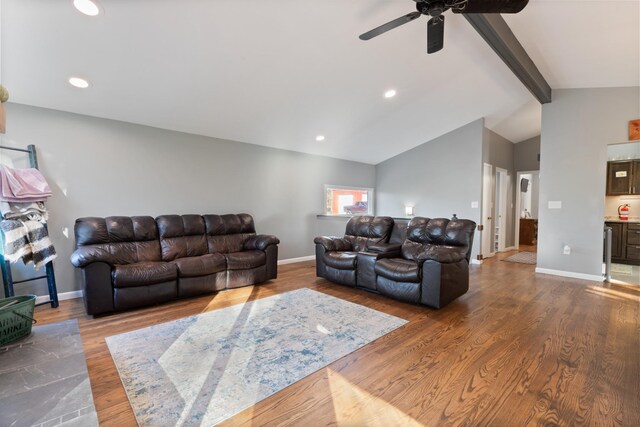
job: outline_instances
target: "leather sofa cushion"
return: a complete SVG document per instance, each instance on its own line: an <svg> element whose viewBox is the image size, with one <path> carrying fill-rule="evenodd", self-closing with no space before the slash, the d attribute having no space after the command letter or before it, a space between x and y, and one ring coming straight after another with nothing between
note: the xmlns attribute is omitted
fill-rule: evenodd
<svg viewBox="0 0 640 427"><path fill-rule="evenodd" d="M208 250L207 242L205 234L205 222L201 215L164 215L156 218L159 232L163 261L171 261L178 258L191 257L207 254Z"/></svg>
<svg viewBox="0 0 640 427"><path fill-rule="evenodd" d="M208 275L220 272L226 270L226 260L224 256L216 253L217 254L208 254L196 257L192 257L180 258L175 261L178 271L179 277L196 277Z"/></svg>
<svg viewBox="0 0 640 427"><path fill-rule="evenodd" d="M122 265L116 265L112 272L113 284L115 288L133 287L153 284L171 281L177 279L177 269L175 263L159 262L143 262L139 263Z"/></svg>
<svg viewBox="0 0 640 427"><path fill-rule="evenodd" d="M398 258L387 258L378 260L375 265L375 270L376 274L391 280L399 282L409 282L416 283L420 282L419 265L414 261Z"/></svg>
<svg viewBox="0 0 640 427"><path fill-rule="evenodd" d="M89 217L76 220L74 231L78 250L71 256L71 261L75 267L83 267L93 262L104 262L111 265L128 264L161 260L160 245L155 221L151 217L145 216L132 217L114 216L105 218Z"/></svg>
<svg viewBox="0 0 640 427"><path fill-rule="evenodd" d="M242 270L255 268L266 264L266 256L264 252L256 250L254 251L248 251L228 253L224 255L227 262L227 270Z"/></svg>
<svg viewBox="0 0 640 427"><path fill-rule="evenodd" d="M453 252L462 252L469 261L474 233L476 225L473 221L461 219L450 220L443 218L432 219L421 217L414 217L410 222L407 229L407 238L403 244L402 249L402 255L404 258L416 260L420 258L443 260L442 262L457 262L458 255L453 254ZM437 246L452 248L458 247L460 250L453 250L450 254L446 249L443 253L439 250L435 251L432 258L422 256L421 253L430 251L430 248Z"/></svg>
<svg viewBox="0 0 640 427"><path fill-rule="evenodd" d="M427 246L423 253L418 255L418 262L423 262L427 260L434 260L443 263L456 263L466 258L466 252L464 247L440 245L427 245Z"/></svg>
<svg viewBox="0 0 640 427"><path fill-rule="evenodd" d="M255 228L253 218L248 214L229 214L225 215L204 215L203 217L205 222L206 234L210 236L218 235L239 234L255 233Z"/></svg>
<svg viewBox="0 0 640 427"><path fill-rule="evenodd" d="M391 217L381 216L375 216L364 215L362 216L355 216L350 219L346 226L344 239L350 242L354 251L366 251L369 244L374 244L383 242L387 242L393 227L394 221Z"/></svg>
<svg viewBox="0 0 640 427"><path fill-rule="evenodd" d="M245 249L245 242L253 236L253 234L230 234L228 235L221 235L207 236L208 252L211 253L221 253L223 254L241 252Z"/></svg>
<svg viewBox="0 0 640 427"><path fill-rule="evenodd" d="M327 266L340 270L354 270L356 267L357 252L343 251L334 251L330 252L326 252L324 255L324 261Z"/></svg>

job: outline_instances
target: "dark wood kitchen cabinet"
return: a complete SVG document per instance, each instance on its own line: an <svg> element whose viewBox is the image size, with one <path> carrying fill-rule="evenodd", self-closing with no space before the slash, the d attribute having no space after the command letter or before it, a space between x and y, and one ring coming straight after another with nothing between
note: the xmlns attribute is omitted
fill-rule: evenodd
<svg viewBox="0 0 640 427"><path fill-rule="evenodd" d="M537 245L537 238L538 220L529 218L520 218L519 235L519 244L526 245Z"/></svg>
<svg viewBox="0 0 640 427"><path fill-rule="evenodd" d="M607 178L606 195L636 195L640 194L640 160L626 160L624 161L611 161L607 163Z"/></svg>
<svg viewBox="0 0 640 427"><path fill-rule="evenodd" d="M605 222L606 225L612 228L612 262L616 263L636 265L640 265L640 223L612 222Z"/></svg>

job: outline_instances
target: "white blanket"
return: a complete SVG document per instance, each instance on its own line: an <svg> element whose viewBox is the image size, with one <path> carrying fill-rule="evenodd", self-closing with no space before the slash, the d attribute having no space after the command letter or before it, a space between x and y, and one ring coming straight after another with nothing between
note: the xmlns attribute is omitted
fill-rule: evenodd
<svg viewBox="0 0 640 427"><path fill-rule="evenodd" d="M49 238L45 224L37 221L5 220L0 222L0 227L4 234L4 256L7 261L14 263L21 259L24 263L33 262L36 269L38 269L57 257L56 251Z"/></svg>

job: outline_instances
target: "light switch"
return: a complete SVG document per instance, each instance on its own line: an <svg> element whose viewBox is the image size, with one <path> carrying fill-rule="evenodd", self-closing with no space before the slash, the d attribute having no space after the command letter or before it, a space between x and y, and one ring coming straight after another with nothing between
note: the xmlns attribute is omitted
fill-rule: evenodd
<svg viewBox="0 0 640 427"><path fill-rule="evenodd" d="M548 204L548 209L561 209L562 207L562 202L560 201L549 201Z"/></svg>
<svg viewBox="0 0 640 427"><path fill-rule="evenodd" d="M477 201L472 201L471 204L471 208L475 208L474 209L479 207L479 202Z"/></svg>

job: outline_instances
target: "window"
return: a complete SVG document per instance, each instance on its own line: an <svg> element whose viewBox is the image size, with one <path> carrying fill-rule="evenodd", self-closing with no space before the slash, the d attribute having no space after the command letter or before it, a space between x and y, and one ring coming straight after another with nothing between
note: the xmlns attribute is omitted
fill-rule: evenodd
<svg viewBox="0 0 640 427"><path fill-rule="evenodd" d="M330 185L325 185L325 214L330 215L358 215L373 214L373 189L369 188L359 188Z"/></svg>

